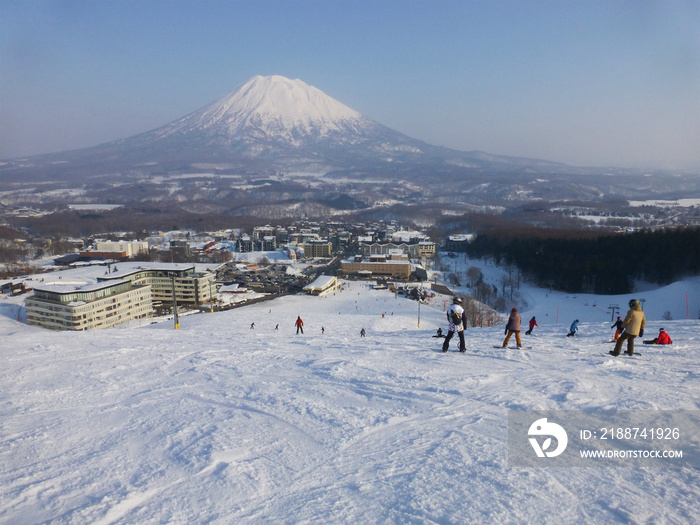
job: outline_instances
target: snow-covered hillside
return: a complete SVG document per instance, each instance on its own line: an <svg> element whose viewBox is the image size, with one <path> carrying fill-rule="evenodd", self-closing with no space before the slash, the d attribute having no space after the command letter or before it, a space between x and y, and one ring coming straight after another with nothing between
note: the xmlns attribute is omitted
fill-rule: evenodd
<svg viewBox="0 0 700 525"><path fill-rule="evenodd" d="M532 337L523 335L529 350L494 349L503 339L503 326L467 330L467 354L439 352L441 340L432 337L438 325L446 328L442 299L420 307L416 303L353 281L344 291L325 297L290 296L226 312L182 317L179 331L170 322L79 333L49 332L17 322L12 304L3 304L0 328L3 346L0 356L0 523L186 524L277 523L694 523L700 506L700 472L696 469L650 468L514 468L507 463L507 409L699 409L698 319L662 321L675 343L670 348L644 346L642 358L612 358L601 355L611 334L609 319L583 315L579 337L564 337L572 311L558 324L535 309L542 321ZM295 335L294 322L299 314L305 322L304 334ZM532 309L549 294L530 291ZM647 333L654 333L662 322L650 316ZM569 298L584 313L586 298Z"/></svg>

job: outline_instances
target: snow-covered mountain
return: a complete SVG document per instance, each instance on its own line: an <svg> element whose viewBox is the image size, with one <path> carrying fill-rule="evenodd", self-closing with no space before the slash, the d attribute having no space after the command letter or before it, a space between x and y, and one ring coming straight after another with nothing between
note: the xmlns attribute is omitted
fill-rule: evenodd
<svg viewBox="0 0 700 525"><path fill-rule="evenodd" d="M204 133L214 137L225 137L231 140L274 140L298 146L310 140L333 138L342 142L377 132L378 124L313 87L297 79L293 80L280 76L255 76L216 102L204 108L154 131L153 135L162 138L179 134Z"/></svg>
<svg viewBox="0 0 700 525"><path fill-rule="evenodd" d="M451 166L455 168L564 167L558 163L485 154L481 152L464 152L431 145L391 129L363 115L304 82L275 75L271 76L255 76L212 104L159 128L131 137L89 148L32 158L30 165L36 167L50 165L53 176L64 170L73 174L87 170L119 171L123 172L148 166L179 166L203 163L224 163L247 172L259 172L301 170L322 173L338 171L370 173L389 172L397 168L421 171L424 166ZM18 166L9 164L13 170Z"/></svg>
<svg viewBox="0 0 700 525"><path fill-rule="evenodd" d="M377 202L453 198L479 206L529 201L584 200L597 201L610 194L641 200L648 198L676 198L698 189L697 174L669 177L662 173L649 177L646 172L568 166L550 161L494 155L477 151L458 151L417 140L376 122L300 80L293 80L280 76L255 76L212 104L154 130L94 147L0 163L0 180L20 184L22 191L33 191L37 183L49 183L81 189L92 188L85 199L151 202L171 198L178 202L207 200L240 210L242 203L262 203L263 207L244 211L254 215L270 214L267 204L280 204L282 216L288 213L287 203L308 202L311 197L300 190L310 187L306 176L313 177L314 199L318 198L322 209L341 194L352 194L355 201L372 206ZM177 180L181 175L213 174L229 177L185 182ZM258 180L278 182L275 188L261 188ZM171 187L155 189L150 185L155 179ZM105 184L112 185L107 198L99 192ZM314 205L299 215L319 213ZM258 188L252 196L249 192L251 180ZM360 190L356 185L375 185Z"/></svg>
<svg viewBox="0 0 700 525"><path fill-rule="evenodd" d="M411 138L378 123L298 79L293 80L276 75L272 76L255 76L212 104L162 127L112 144L132 153L141 151L143 156L150 154L158 161L179 156L191 162L212 161L239 162L244 159L270 162L278 169L314 164L321 165L321 171L343 169L351 166L399 161L421 162L441 156L436 152L441 149Z"/></svg>

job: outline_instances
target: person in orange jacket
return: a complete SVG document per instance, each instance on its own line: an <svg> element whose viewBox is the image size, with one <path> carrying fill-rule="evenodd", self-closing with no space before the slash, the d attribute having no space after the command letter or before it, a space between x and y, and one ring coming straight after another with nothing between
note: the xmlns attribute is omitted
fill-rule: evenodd
<svg viewBox="0 0 700 525"><path fill-rule="evenodd" d="M297 329L296 333L299 334L300 330L303 335L303 324L304 324L300 316L298 316L297 321L296 319L295 325Z"/></svg>

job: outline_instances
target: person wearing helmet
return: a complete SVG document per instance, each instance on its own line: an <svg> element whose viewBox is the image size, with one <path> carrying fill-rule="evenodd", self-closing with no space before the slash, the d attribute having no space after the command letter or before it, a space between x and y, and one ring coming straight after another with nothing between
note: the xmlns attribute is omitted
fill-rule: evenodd
<svg viewBox="0 0 700 525"><path fill-rule="evenodd" d="M657 337L651 340L645 340L643 344L652 344L661 345L672 344L672 340L668 334L663 328L659 328L659 333Z"/></svg>
<svg viewBox="0 0 700 525"><path fill-rule="evenodd" d="M522 347L520 338L521 324L521 317L518 312L517 308L513 307L511 311L505 330L506 337L502 345L504 348L507 347L509 341L512 335L515 334L518 349Z"/></svg>
<svg viewBox="0 0 700 525"><path fill-rule="evenodd" d="M457 332L460 340L460 352L466 352L466 346L463 332L466 327L466 318L464 309L462 305L462 299L454 296L453 303L447 312L447 318L449 323L448 332L443 343L442 351L447 352L449 347L449 343L455 332Z"/></svg>
<svg viewBox="0 0 700 525"><path fill-rule="evenodd" d="M638 300L632 299L629 303L630 309L627 314L621 325L622 332L615 346L614 350L609 351L610 355L617 356L619 355L624 342L627 341L627 346L626 355L634 355L634 338L638 336L643 336L646 321L644 313Z"/></svg>

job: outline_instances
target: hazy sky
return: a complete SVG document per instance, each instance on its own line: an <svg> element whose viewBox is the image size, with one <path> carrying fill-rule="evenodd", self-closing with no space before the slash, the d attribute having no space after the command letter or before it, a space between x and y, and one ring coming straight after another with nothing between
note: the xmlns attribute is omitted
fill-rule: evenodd
<svg viewBox="0 0 700 525"><path fill-rule="evenodd" d="M298 78L376 121L420 140L460 149L545 159L580 165L671 167L700 169L700 0L675 1L619 0L556 1L530 0L282 0L114 0L72 1L0 0L0 159L91 146L153 129L208 105L256 74Z"/></svg>

